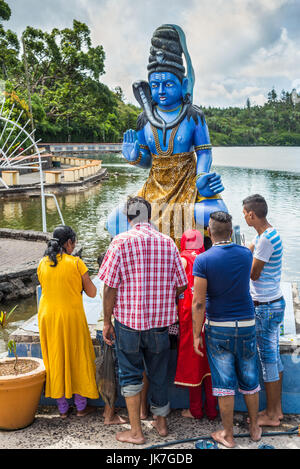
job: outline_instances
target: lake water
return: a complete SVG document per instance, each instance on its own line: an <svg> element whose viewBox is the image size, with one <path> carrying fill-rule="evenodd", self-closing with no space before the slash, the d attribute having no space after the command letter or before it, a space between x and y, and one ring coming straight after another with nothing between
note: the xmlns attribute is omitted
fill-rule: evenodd
<svg viewBox="0 0 300 469"><path fill-rule="evenodd" d="M299 237L300 231L300 147L215 147L213 151L213 169L221 175L225 189L222 196L233 218L234 224L239 225L248 242L255 236L255 231L246 225L242 212L242 199L251 194L258 193L264 196L268 203L269 209L268 219L280 232L284 245L283 272L282 281L300 282L300 269L299 265L300 253ZM82 193L62 195L57 197L66 224L70 225L77 233L78 241L83 247L83 258L90 270L90 274L97 273L97 254L107 249L111 238L105 228L107 216L117 204L125 200L127 195L134 193L142 186L147 177L148 171L128 165L121 155L110 154L98 156L102 161L103 167L107 167L110 176L108 180ZM42 231L42 224L40 202L38 198L7 201L0 200L0 227ZM35 298L18 302L18 307L4 336L0 330L0 353L4 351L4 339L26 319L36 313ZM52 231L60 222L53 200L47 199L47 231ZM8 309L10 305L0 305L0 309Z"/></svg>

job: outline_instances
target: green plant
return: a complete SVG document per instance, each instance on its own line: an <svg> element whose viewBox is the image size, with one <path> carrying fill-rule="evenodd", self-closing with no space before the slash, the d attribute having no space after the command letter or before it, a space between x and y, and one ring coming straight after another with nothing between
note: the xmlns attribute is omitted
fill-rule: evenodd
<svg viewBox="0 0 300 469"><path fill-rule="evenodd" d="M4 311L0 311L0 325L3 329L4 328L10 315L14 312L18 305L17 305L13 307L8 313Z"/></svg>
<svg viewBox="0 0 300 469"><path fill-rule="evenodd" d="M14 340L9 340L8 344L8 348L9 352L13 354L15 357L14 371L15 370L16 370L18 359L18 357L16 351L16 344Z"/></svg>

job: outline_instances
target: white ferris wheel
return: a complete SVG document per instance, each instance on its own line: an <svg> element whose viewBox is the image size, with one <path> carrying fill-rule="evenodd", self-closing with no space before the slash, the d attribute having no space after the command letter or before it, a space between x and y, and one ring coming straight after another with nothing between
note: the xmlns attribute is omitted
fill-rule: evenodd
<svg viewBox="0 0 300 469"><path fill-rule="evenodd" d="M55 196L52 194L45 194L44 187L44 182L42 164L43 163L41 154L37 144L40 140L35 141L35 128L30 132L27 128L30 122L30 118L24 125L20 125L20 119L25 111L21 110L16 120L11 119L15 105L13 104L10 109L5 109L5 98L4 96L1 104L0 102L0 171L9 171L27 169L31 170L36 169L39 171L39 176L41 195L42 217L43 231L47 233L46 219L45 196L49 196L54 197L59 214L63 223L63 219ZM9 188L0 175L0 182L5 188Z"/></svg>

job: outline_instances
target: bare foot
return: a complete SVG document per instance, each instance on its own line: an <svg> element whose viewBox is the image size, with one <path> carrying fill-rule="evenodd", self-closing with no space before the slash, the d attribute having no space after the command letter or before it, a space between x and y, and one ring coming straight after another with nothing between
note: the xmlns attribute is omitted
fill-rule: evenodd
<svg viewBox="0 0 300 469"><path fill-rule="evenodd" d="M147 407L145 408L141 408L140 413L140 419L142 420L146 420L148 417L148 409Z"/></svg>
<svg viewBox="0 0 300 469"><path fill-rule="evenodd" d="M167 426L166 419L162 417L157 417L157 419L152 421L151 423L154 428L155 428L160 436L164 437L168 435L168 430Z"/></svg>
<svg viewBox="0 0 300 469"><path fill-rule="evenodd" d="M218 416L218 414L214 414L210 415L206 414L206 415L208 419L209 420L211 421L215 420Z"/></svg>
<svg viewBox="0 0 300 469"><path fill-rule="evenodd" d="M139 445L140 444L144 444L145 442L145 440L143 434L132 434L131 430L126 430L128 431L118 432L116 435L116 439L121 442L124 443L130 443Z"/></svg>
<svg viewBox="0 0 300 469"><path fill-rule="evenodd" d="M271 417L266 413L263 415L259 415L257 420L257 424L260 426L276 426L274 427L280 426L280 420L277 416L275 417Z"/></svg>
<svg viewBox="0 0 300 469"><path fill-rule="evenodd" d="M109 416L105 416L103 413L104 419L104 424L107 425L123 424L128 423L128 419L120 416L118 414L114 414Z"/></svg>
<svg viewBox="0 0 300 469"><path fill-rule="evenodd" d="M186 418L190 418L194 419L195 417L191 414L190 409L183 409L181 413L181 416Z"/></svg>
<svg viewBox="0 0 300 469"><path fill-rule="evenodd" d="M256 424L257 425L250 426L250 436L253 442L254 441L260 441L262 432L262 430L260 426Z"/></svg>
<svg viewBox="0 0 300 469"><path fill-rule="evenodd" d="M282 420L284 417L283 413L280 410L276 416L272 417L272 420L278 421L276 420ZM259 417L265 418L267 415L268 417L266 409L264 410L263 410L258 413L258 417L261 418ZM247 423L250 423L250 419L248 416L247 421Z"/></svg>
<svg viewBox="0 0 300 469"><path fill-rule="evenodd" d="M79 417L83 417L88 415L96 411L96 407L91 406L87 406L81 411L77 411L77 414L75 414Z"/></svg>
<svg viewBox="0 0 300 469"><path fill-rule="evenodd" d="M281 420L285 417L284 416L282 412L283 411L279 411L277 414L278 419ZM265 416L267 413L266 409L258 413L258 416Z"/></svg>
<svg viewBox="0 0 300 469"><path fill-rule="evenodd" d="M60 417L61 419L65 419L72 413L73 409L73 407L69 407L66 413L60 413Z"/></svg>
<svg viewBox="0 0 300 469"><path fill-rule="evenodd" d="M233 437L226 436L225 430L220 430L211 434L211 436L216 442L220 443L224 446L228 448L232 448L235 447L235 442L233 438Z"/></svg>

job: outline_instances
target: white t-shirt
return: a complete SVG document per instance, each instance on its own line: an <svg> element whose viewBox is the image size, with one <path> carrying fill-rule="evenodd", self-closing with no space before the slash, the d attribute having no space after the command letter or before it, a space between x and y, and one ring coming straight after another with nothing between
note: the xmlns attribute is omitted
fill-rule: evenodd
<svg viewBox="0 0 300 469"><path fill-rule="evenodd" d="M264 302L271 301L280 298L282 294L280 286L283 248L281 239L279 234L274 227L270 227L262 234L255 237L253 241L254 246L253 257L266 263L265 264L260 275L259 279L255 281L251 280L250 283L250 291L253 300Z"/></svg>

